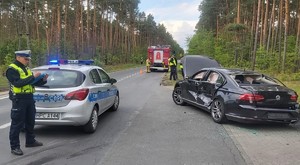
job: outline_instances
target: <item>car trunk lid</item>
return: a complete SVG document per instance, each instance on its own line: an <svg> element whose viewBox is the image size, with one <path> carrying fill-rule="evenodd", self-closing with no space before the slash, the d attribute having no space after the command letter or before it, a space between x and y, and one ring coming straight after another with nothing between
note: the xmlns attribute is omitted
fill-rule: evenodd
<svg viewBox="0 0 300 165"><path fill-rule="evenodd" d="M37 88L35 93L34 94L34 98L36 102L37 103L35 103L37 107L46 108L52 108L63 107L67 105L68 105L71 100L66 100L65 98L68 93L72 91L73 87L72 89L63 88L65 89L51 89Z"/></svg>
<svg viewBox="0 0 300 165"><path fill-rule="evenodd" d="M249 86L245 85L244 86L240 86L252 92L256 97L260 97L260 99L255 102L256 106L261 107L280 108L290 108L291 106L296 104L297 98L297 94L293 91L283 86L275 85L253 85Z"/></svg>

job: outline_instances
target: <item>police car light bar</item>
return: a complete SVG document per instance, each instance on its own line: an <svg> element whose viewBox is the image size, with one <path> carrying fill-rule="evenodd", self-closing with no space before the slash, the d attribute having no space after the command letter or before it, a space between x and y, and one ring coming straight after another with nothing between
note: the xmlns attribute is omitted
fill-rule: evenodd
<svg viewBox="0 0 300 165"><path fill-rule="evenodd" d="M57 60L51 60L48 62L52 65L59 64L59 61Z"/></svg>
<svg viewBox="0 0 300 165"><path fill-rule="evenodd" d="M55 65L64 64L70 64L85 65L90 65L94 63L94 61L92 60L52 60L48 62L53 65L54 63L54 65L57 64Z"/></svg>

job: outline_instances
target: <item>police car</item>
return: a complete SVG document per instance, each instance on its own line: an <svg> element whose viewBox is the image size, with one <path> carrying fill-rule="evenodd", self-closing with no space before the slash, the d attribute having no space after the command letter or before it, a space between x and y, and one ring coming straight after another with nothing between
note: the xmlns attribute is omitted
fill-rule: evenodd
<svg viewBox="0 0 300 165"><path fill-rule="evenodd" d="M36 102L36 125L64 125L83 126L83 130L88 133L92 133L96 130L98 122L98 116L108 110L115 111L118 109L119 103L119 89L114 85L117 81L113 78L110 78L108 74L100 67L93 65L93 60L52 60L50 65L41 66L32 69L33 72L37 71L42 73L42 75L48 74L47 83L42 86L39 86L35 88L34 98Z"/></svg>

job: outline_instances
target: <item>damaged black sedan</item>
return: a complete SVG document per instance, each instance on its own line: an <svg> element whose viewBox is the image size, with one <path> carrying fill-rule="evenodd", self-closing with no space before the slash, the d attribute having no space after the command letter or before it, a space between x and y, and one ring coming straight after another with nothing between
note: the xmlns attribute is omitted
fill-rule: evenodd
<svg viewBox="0 0 300 165"><path fill-rule="evenodd" d="M228 120L231 120L241 122L271 122L288 124L295 123L299 120L299 105L297 102L298 96L296 92L286 86L278 80L257 72L238 69L228 69L219 67L217 68L204 68L191 75L187 74L185 79L177 82L174 88L172 96L174 101L177 105L181 105L190 104L207 111L210 112L213 120L218 123L224 123Z"/></svg>

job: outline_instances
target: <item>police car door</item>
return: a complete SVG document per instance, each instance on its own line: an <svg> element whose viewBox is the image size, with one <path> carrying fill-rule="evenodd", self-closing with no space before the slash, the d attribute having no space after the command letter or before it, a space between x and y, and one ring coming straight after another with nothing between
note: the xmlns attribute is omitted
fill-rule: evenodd
<svg viewBox="0 0 300 165"><path fill-rule="evenodd" d="M93 86L89 94L93 95L93 101L97 102L99 105L99 114L101 114L104 110L105 112L105 107L107 103L106 104L105 96L105 92L106 92L108 88L102 83L101 78L97 70L98 69L92 69L89 74L94 84L94 88Z"/></svg>
<svg viewBox="0 0 300 165"><path fill-rule="evenodd" d="M105 96L104 100L105 104L105 110L109 108L113 105L115 98L114 92L113 90L115 89L112 89L113 85L111 83L110 76L109 78L108 74L101 69L98 69L98 71L100 75L103 87L105 87Z"/></svg>

